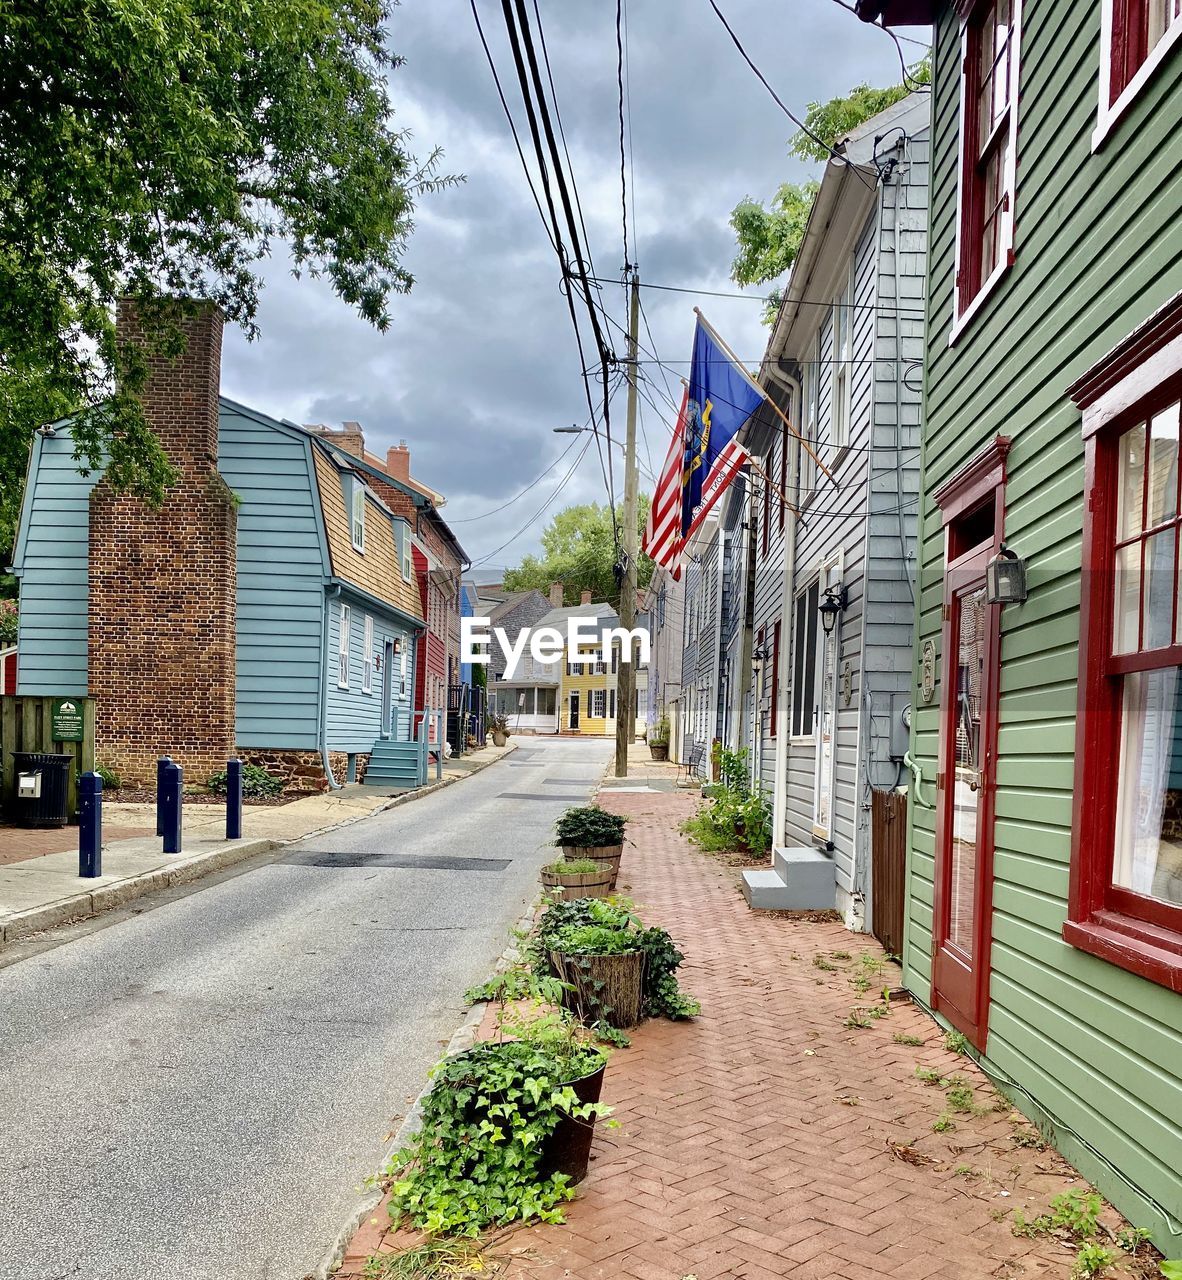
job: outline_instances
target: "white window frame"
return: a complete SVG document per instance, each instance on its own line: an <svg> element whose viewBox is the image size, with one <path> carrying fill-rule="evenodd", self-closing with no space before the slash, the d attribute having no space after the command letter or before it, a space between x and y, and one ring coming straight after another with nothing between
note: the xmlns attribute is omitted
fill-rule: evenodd
<svg viewBox="0 0 1182 1280"><path fill-rule="evenodd" d="M1175 16L1163 36L1149 53L1145 60L1115 100L1110 102L1111 94L1114 11L1114 0L1102 0L1099 81L1099 95L1096 125L1091 138L1091 151L1096 152L1169 55L1171 50L1182 40L1182 14Z"/></svg>
<svg viewBox="0 0 1182 1280"><path fill-rule="evenodd" d="M364 554L365 546L365 499L366 491L363 482L355 475L352 479L350 514L350 524L352 544L353 548L360 553Z"/></svg>
<svg viewBox="0 0 1182 1280"><path fill-rule="evenodd" d="M839 722L838 689L842 650L842 620L839 614L831 632L827 634L819 620L817 625L815 670L816 692L816 709L814 721L814 792L811 828L814 838L829 843L833 839ZM822 722L825 716L825 657L830 644L832 646L833 662L831 693L832 709L832 731L827 771L828 823L824 826L817 821L823 771L822 751L823 747ZM818 603L823 600L827 589L843 583L843 553L838 552L819 563L815 580L818 585Z"/></svg>
<svg viewBox="0 0 1182 1280"><path fill-rule="evenodd" d="M337 684L339 689L349 689L350 682L351 607L343 602L339 607L338 648L338 673Z"/></svg>
<svg viewBox="0 0 1182 1280"><path fill-rule="evenodd" d="M606 691L603 687L590 690L590 703L588 719L607 719L607 710Z"/></svg>
<svg viewBox="0 0 1182 1280"><path fill-rule="evenodd" d="M833 344L830 418L831 422L831 441L835 454L840 455L849 444L851 431L852 393L853 309L855 278L855 263L851 260L844 289L835 297L832 310ZM839 348L837 336L844 327L844 343Z"/></svg>
<svg viewBox="0 0 1182 1280"><path fill-rule="evenodd" d="M412 547L409 527L403 522L401 528L400 548L402 577L405 582L412 582Z"/></svg>
<svg viewBox="0 0 1182 1280"><path fill-rule="evenodd" d="M362 673L362 693L371 694L373 690L374 648L374 620L372 616L367 614L364 618L363 631L363 643L364 647Z"/></svg>
<svg viewBox="0 0 1182 1280"><path fill-rule="evenodd" d="M959 134L958 147L957 202L952 299L952 323L947 344L952 347L1011 268L1015 242L1016 176L1019 106L1021 86L1022 0L1012 0L1011 57L1011 92L1008 128L1010 134L1004 177L1008 203L1001 220L999 258L989 277L982 281L974 297L961 312L959 282L963 240L964 202L965 150L967 131L967 98L970 16L962 20L960 35Z"/></svg>

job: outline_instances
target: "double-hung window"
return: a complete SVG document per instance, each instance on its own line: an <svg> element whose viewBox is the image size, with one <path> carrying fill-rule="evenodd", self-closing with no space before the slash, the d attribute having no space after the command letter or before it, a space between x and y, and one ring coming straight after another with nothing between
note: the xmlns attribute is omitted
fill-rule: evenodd
<svg viewBox="0 0 1182 1280"><path fill-rule="evenodd" d="M364 619L363 636L364 649L363 654L362 679L362 691L367 694L372 693L374 661L374 621L372 615L366 615Z"/></svg>
<svg viewBox="0 0 1182 1280"><path fill-rule="evenodd" d="M1155 356L1146 356L1154 337L1139 333L1122 370L1101 369L1078 383L1072 393L1083 410L1087 473L1093 480L1085 513L1075 833L1066 940L1176 990L1182 990L1182 603L1179 438L1182 433L1182 295L1178 295L1163 326L1167 331Z"/></svg>
<svg viewBox="0 0 1182 1280"><path fill-rule="evenodd" d="M842 291L835 298L832 310L833 350L832 356L831 437L834 450L839 452L849 444L851 404L854 271L852 263L849 276Z"/></svg>
<svg viewBox="0 0 1182 1280"><path fill-rule="evenodd" d="M1098 146L1106 134L1182 36L1182 0L1102 0L1102 24L1099 116L1092 147Z"/></svg>
<svg viewBox="0 0 1182 1280"><path fill-rule="evenodd" d="M351 608L347 605L341 604L339 608L338 649L338 688L349 689L350 670Z"/></svg>
<svg viewBox="0 0 1182 1280"><path fill-rule="evenodd" d="M955 290L957 322L966 321L974 304L992 288L1011 263L1013 254L1021 0L984 0L972 8L962 28L961 46L960 169L958 200L959 229Z"/></svg>
<svg viewBox="0 0 1182 1280"><path fill-rule="evenodd" d="M773 628L773 635L770 661L772 669L771 682L771 702L769 718L769 735L774 738L777 734L778 722L778 709L780 685L780 653L781 623L780 619L776 619Z"/></svg>
<svg viewBox="0 0 1182 1280"><path fill-rule="evenodd" d="M602 688L591 690L591 701L589 714L591 718L602 719L606 717L606 690Z"/></svg>
<svg viewBox="0 0 1182 1280"><path fill-rule="evenodd" d="M351 494L351 534L353 547L360 552L364 552L365 538L365 488L363 482L355 475L352 479Z"/></svg>
<svg viewBox="0 0 1182 1280"><path fill-rule="evenodd" d="M816 685L817 631L820 584L815 582L796 597L793 634L795 649L794 655L791 705L791 733L793 737L811 737L814 733L814 722L817 697Z"/></svg>

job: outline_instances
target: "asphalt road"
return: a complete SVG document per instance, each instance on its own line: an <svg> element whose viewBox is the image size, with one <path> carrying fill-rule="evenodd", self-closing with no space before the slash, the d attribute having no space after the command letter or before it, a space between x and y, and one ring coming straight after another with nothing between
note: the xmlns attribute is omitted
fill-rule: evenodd
<svg viewBox="0 0 1182 1280"><path fill-rule="evenodd" d="M274 860L88 928L59 931L50 944L0 969L0 1276L5 1280L149 1280L300 1280L323 1255L462 1014L462 992L488 975L510 929L533 900L553 821L566 804L586 798L610 755L607 742L524 738L508 758L451 788L286 850Z"/></svg>

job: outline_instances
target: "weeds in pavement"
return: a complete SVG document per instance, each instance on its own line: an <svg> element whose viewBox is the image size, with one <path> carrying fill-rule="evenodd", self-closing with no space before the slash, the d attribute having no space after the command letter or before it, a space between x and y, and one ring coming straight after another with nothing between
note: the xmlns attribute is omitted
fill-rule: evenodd
<svg viewBox="0 0 1182 1280"><path fill-rule="evenodd" d="M812 962L815 967L821 970L832 972L837 970L837 966L832 963L820 954L816 954L813 958Z"/></svg>
<svg viewBox="0 0 1182 1280"><path fill-rule="evenodd" d="M953 1177L962 1177L971 1180L981 1177L981 1171L967 1164L959 1164L953 1170Z"/></svg>
<svg viewBox="0 0 1182 1280"><path fill-rule="evenodd" d="M1099 1245L1088 1243L1081 1246L1074 1261L1071 1273L1072 1277L1083 1278L1102 1276L1116 1260L1117 1256L1113 1251Z"/></svg>
<svg viewBox="0 0 1182 1280"><path fill-rule="evenodd" d="M893 1037L894 1043L901 1045L912 1047L922 1047L925 1043L921 1036L905 1033L895 1033Z"/></svg>
<svg viewBox="0 0 1182 1280"><path fill-rule="evenodd" d="M845 962L851 961L853 957L852 957L851 953L844 951L833 951L829 953L831 958L834 960Z"/></svg>
<svg viewBox="0 0 1182 1280"><path fill-rule="evenodd" d="M885 1003L867 1008L855 1007L847 1017L843 1024L847 1029L862 1029L870 1027L874 1021L883 1017L889 1016L889 1008Z"/></svg>
<svg viewBox="0 0 1182 1280"><path fill-rule="evenodd" d="M1117 1230L1115 1234L1116 1242L1122 1250L1130 1254L1136 1254L1149 1242L1150 1234L1146 1229L1126 1226Z"/></svg>
<svg viewBox="0 0 1182 1280"><path fill-rule="evenodd" d="M969 1056L969 1043L966 1036L962 1033L957 1031L949 1031L944 1034L944 1048L950 1052Z"/></svg>
<svg viewBox="0 0 1182 1280"><path fill-rule="evenodd" d="M944 1133L956 1130L956 1123L947 1112L943 1112L932 1125L933 1131L937 1133Z"/></svg>
<svg viewBox="0 0 1182 1280"><path fill-rule="evenodd" d="M950 1083L946 1096L947 1105L954 1112L971 1114L976 1112L976 1108L973 1091L970 1085L964 1082Z"/></svg>
<svg viewBox="0 0 1182 1280"><path fill-rule="evenodd" d="M367 1261L364 1272L364 1280L464 1280L468 1277L486 1275L490 1272L489 1260L477 1242L461 1239L433 1238L405 1252L373 1255Z"/></svg>

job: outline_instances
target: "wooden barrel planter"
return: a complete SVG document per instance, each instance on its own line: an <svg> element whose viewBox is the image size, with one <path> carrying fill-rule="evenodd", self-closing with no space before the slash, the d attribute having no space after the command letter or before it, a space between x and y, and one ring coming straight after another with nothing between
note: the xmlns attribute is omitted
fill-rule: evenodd
<svg viewBox="0 0 1182 1280"><path fill-rule="evenodd" d="M623 843L611 846L561 846L564 857L570 861L589 859L610 866L611 876L610 888L614 891L617 881L623 846Z"/></svg>
<svg viewBox="0 0 1182 1280"><path fill-rule="evenodd" d="M564 995L564 1004L585 1022L593 1023L601 1020L616 1028L628 1028L637 1025L642 1017L646 957L643 951L600 955L569 955L556 951L550 953L551 964L556 975L572 988Z"/></svg>
<svg viewBox="0 0 1182 1280"><path fill-rule="evenodd" d="M653 761L666 761L668 758L668 743L656 743L650 742L649 745L650 754Z"/></svg>
<svg viewBox="0 0 1182 1280"><path fill-rule="evenodd" d="M595 1122L594 1118L582 1119L572 1116L563 1116L556 1127L542 1142L540 1152L542 1175L547 1177L554 1173L566 1174L572 1186L582 1181L587 1176ZM597 1070L576 1081L568 1082L581 1103L597 1103L600 1099L606 1064L606 1060Z"/></svg>
<svg viewBox="0 0 1182 1280"><path fill-rule="evenodd" d="M555 872L545 867L541 872L541 882L548 891L559 887L562 891L562 900L569 901L585 898L605 898L609 896L613 886L613 867L605 862L597 862L597 869L592 872L575 873L563 872Z"/></svg>

